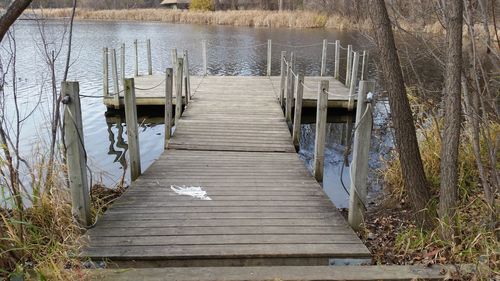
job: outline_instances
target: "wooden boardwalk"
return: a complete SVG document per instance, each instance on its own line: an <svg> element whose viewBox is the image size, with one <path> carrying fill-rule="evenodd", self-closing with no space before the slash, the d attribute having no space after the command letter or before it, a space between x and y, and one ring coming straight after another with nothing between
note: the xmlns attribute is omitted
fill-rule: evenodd
<svg viewBox="0 0 500 281"><path fill-rule="evenodd" d="M305 78L305 84L303 100L303 107L315 108L317 101L317 89L319 81L324 80L328 80L330 84L330 91L336 96L329 96L328 108L347 108L348 103L349 89L342 83L332 77L309 76ZM136 104L139 106L152 105L165 105L165 78L164 74L150 75L135 77L136 95ZM231 86L239 83L243 79L249 86L246 93L251 94L257 92L262 94L273 93L279 97L280 81L281 77L277 76L268 77L266 76L207 76L208 79L216 81L223 81L228 84L223 88L227 93L232 89ZM199 87L201 82L205 76L190 76L191 88L194 92ZM103 98L105 106L112 107L116 104L113 96L106 96ZM123 93L121 93L119 101L123 108ZM173 102L175 106L176 99L174 97ZM204 88L200 90L206 91ZM266 82L271 81L271 83Z"/></svg>
<svg viewBox="0 0 500 281"><path fill-rule="evenodd" d="M168 147L155 163L145 171L99 220L96 226L88 232L89 245L83 249L82 256L98 260L109 260L123 266L230 266L285 265L326 265L334 263L365 263L370 261L370 253L345 221L299 158L292 144L289 130L276 97L275 78L262 77L242 78L209 76L199 79L193 89L193 97L177 126ZM200 186L212 200L201 200L174 192L171 186Z"/></svg>

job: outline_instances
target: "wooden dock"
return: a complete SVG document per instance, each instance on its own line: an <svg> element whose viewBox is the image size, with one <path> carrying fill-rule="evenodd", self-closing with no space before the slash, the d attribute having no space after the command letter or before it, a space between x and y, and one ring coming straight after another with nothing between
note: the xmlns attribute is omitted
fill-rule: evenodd
<svg viewBox="0 0 500 281"><path fill-rule="evenodd" d="M339 81L331 77L309 76L304 79L305 83L303 101L303 107L308 108L312 108L316 107L317 99L317 89L319 81L324 80L328 80L330 84L330 92L336 93L328 98L328 108L347 108L349 100L349 88ZM137 106L163 106L165 103L165 78L164 74L154 74L135 77L136 91L136 102ZM250 88L246 89L248 94L256 92L268 92L273 93L277 97L279 96L280 82L281 77L277 76L206 76L212 79L223 79L227 84L223 90L225 90L233 84L241 82L238 80L246 80ZM198 92L198 88L205 76L191 76L191 88L194 93ZM117 99L111 95L106 95L103 99L104 104L108 107L115 107ZM124 105L123 93L120 93L119 102L122 109ZM175 93L174 95L173 104L176 105ZM260 83L263 81L267 83Z"/></svg>
<svg viewBox="0 0 500 281"><path fill-rule="evenodd" d="M346 222L299 158L292 143L289 130L277 98L276 78L270 77L223 77L207 76L191 80L193 96L176 127L166 150L154 164L145 171L99 220L95 227L88 231L89 245L83 249L82 256L97 260L107 260L120 266L143 267L174 266L256 266L354 264L370 263L370 253ZM194 186L206 191L211 200L202 200L178 194L170 187Z"/></svg>

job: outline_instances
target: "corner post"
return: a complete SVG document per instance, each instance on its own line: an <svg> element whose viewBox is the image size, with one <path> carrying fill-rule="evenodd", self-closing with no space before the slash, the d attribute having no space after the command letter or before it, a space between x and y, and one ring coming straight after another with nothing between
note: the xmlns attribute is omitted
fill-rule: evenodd
<svg viewBox="0 0 500 281"><path fill-rule="evenodd" d="M272 40L270 39L268 39L267 46L267 76L271 76L272 64Z"/></svg>
<svg viewBox="0 0 500 281"><path fill-rule="evenodd" d="M114 106L115 108L119 108L120 104L119 103L119 92L120 94L119 86L118 73L117 64L116 51L115 49L111 49L111 55L112 71L113 91L113 96Z"/></svg>
<svg viewBox="0 0 500 281"><path fill-rule="evenodd" d="M292 52L291 51L287 74L287 80L286 82L287 88L286 104L285 113L287 123L292 121L291 117L291 113L292 109L294 96L293 89L294 78L293 71L294 57L294 53Z"/></svg>
<svg viewBox="0 0 500 281"><path fill-rule="evenodd" d="M367 67L369 52L365 50L363 52L362 66L361 71L361 76L360 81L365 80L366 76Z"/></svg>
<svg viewBox="0 0 500 281"><path fill-rule="evenodd" d="M287 78L286 71L286 66L285 62L286 58L286 51L282 51L281 54L280 62L281 62L280 72L281 76L280 85L280 93L279 100L281 107L284 107L285 95L284 95L286 87L286 76Z"/></svg>
<svg viewBox="0 0 500 281"><path fill-rule="evenodd" d="M129 158L131 170L131 180L134 181L141 175L141 171L140 152L139 145L138 128L137 113L136 102L135 89L134 78L125 79L125 91L124 95L125 113L127 130L128 144Z"/></svg>
<svg viewBox="0 0 500 281"><path fill-rule="evenodd" d="M103 49L103 96L106 97L109 95L109 68L108 53L108 49L109 48L105 47Z"/></svg>
<svg viewBox="0 0 500 281"><path fill-rule="evenodd" d="M350 85L350 79L352 63L352 53L353 53L352 49L352 45L348 45L347 51L346 68L346 74L345 85L348 86Z"/></svg>
<svg viewBox="0 0 500 281"><path fill-rule="evenodd" d="M171 139L172 133L172 108L173 86L173 69L171 68L167 68L166 71L166 76L165 99L165 137L164 148L166 149L168 145L169 140Z"/></svg>
<svg viewBox="0 0 500 281"><path fill-rule="evenodd" d="M190 80L189 67L188 51L186 50L184 50L183 55L183 65L184 81L185 93L186 105L190 102L191 98Z"/></svg>
<svg viewBox="0 0 500 281"><path fill-rule="evenodd" d="M66 139L67 149L66 153L72 204L72 215L77 218L78 222L84 226L89 226L93 223L91 221L90 203L90 189L87 176L87 167L85 154L84 143L83 128L81 112L81 106L79 94L79 82L61 82L61 88L62 94L66 102L64 118L64 134Z"/></svg>
<svg viewBox="0 0 500 281"><path fill-rule="evenodd" d="M207 76L208 72L207 67L207 42L206 40L202 40L202 48L203 66L203 72L204 76Z"/></svg>
<svg viewBox="0 0 500 281"><path fill-rule="evenodd" d="M134 45L135 61L135 77L138 77L139 75L139 69L138 52L138 40L136 40L138 39L134 40Z"/></svg>
<svg viewBox="0 0 500 281"><path fill-rule="evenodd" d="M335 61L334 74L334 78L338 80L339 80L340 76L340 41L338 40L336 40L335 45Z"/></svg>
<svg viewBox="0 0 500 281"><path fill-rule="evenodd" d="M326 71L327 55L328 42L327 39L324 39L323 41L322 56L321 65L321 69L320 76L324 76L326 75Z"/></svg>
<svg viewBox="0 0 500 281"><path fill-rule="evenodd" d="M356 86L358 81L357 76L358 72L359 60L359 54L360 53L356 52L354 54L354 58L352 66L352 74L351 72L349 95L348 102L348 106L347 106L349 111L353 109L354 107L354 96L356 92Z"/></svg>
<svg viewBox="0 0 500 281"><path fill-rule="evenodd" d="M150 39L147 39L147 50L148 68L148 75L152 75L153 74L152 69L152 58L151 47L151 43Z"/></svg>
<svg viewBox="0 0 500 281"><path fill-rule="evenodd" d="M319 182L323 182L324 160L324 153L326 133L327 109L328 95L327 91L329 90L329 80L324 80L320 82L318 93L317 105L316 126L315 144L314 151L314 163L313 169L315 178Z"/></svg>
<svg viewBox="0 0 500 281"><path fill-rule="evenodd" d="M303 87L304 79L304 75L302 74L298 74L298 78L296 81L296 86L295 88L296 90L294 119L293 126L292 137L293 143L297 151L299 150L300 146L301 123L302 105L303 92L304 86Z"/></svg>
<svg viewBox="0 0 500 281"><path fill-rule="evenodd" d="M183 101L182 100L183 70L183 60L182 58L178 58L176 66L175 79L176 77L176 88L175 86L176 93L176 97L175 118L175 126L177 126L180 118L181 117Z"/></svg>
<svg viewBox="0 0 500 281"><path fill-rule="evenodd" d="M356 114L356 130L354 134L353 154L350 175L351 182L350 185L350 194L348 220L349 224L354 230L358 230L364 218L365 210L364 202L366 202L367 192L367 187L368 165L370 144L373 116L372 117L373 110L370 103L366 99L367 94L374 91L375 85L374 81L361 81L358 96L358 104Z"/></svg>

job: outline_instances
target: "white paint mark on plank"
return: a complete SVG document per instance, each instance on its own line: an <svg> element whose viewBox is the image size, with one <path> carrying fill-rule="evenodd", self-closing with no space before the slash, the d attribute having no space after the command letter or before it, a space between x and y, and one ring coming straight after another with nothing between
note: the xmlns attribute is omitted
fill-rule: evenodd
<svg viewBox="0 0 500 281"><path fill-rule="evenodd" d="M181 185L183 186L171 185L171 189L175 192L180 195L184 195L203 200L213 200L208 196L207 192L202 189L202 187L189 186Z"/></svg>

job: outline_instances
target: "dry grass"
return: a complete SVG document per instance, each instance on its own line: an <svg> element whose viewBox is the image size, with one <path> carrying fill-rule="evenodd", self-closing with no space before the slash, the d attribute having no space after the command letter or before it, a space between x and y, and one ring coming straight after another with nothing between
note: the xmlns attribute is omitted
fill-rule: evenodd
<svg viewBox="0 0 500 281"><path fill-rule="evenodd" d="M66 187L63 173L57 174L49 181L50 187L45 181L44 176L47 168L45 164L32 165L37 169L31 174L33 191L23 195L28 206L22 211L22 219L19 221L19 210L8 210L0 208L0 278L26 278L30 280L85 280L84 261L77 257L79 250L85 243L83 234L85 230L80 227L72 216L70 192ZM97 184L92 187L92 207L93 217L97 218L124 190L123 188L109 189ZM58 166L56 171L63 171L64 167ZM22 231L19 230L22 224Z"/></svg>
<svg viewBox="0 0 500 281"><path fill-rule="evenodd" d="M391 199L388 204L384 204L387 215L381 214L374 216L377 221L367 231L376 233L381 221L391 227L380 234L384 247L378 249L381 253L379 257L382 261L388 257L383 253L392 252L389 262L406 263L468 263L481 264L494 270L499 268L500 264L498 250L500 246L497 237L499 229L491 222L489 214L491 210L485 200L471 144L463 136L459 156L458 175L459 200L455 219L457 227L454 241L444 241L440 239L439 231L443 222L436 219L435 229L425 231L417 227L413 221L412 212L407 210L408 201L406 195L399 162L396 156L392 158L380 173L384 178ZM419 145L426 175L433 194L438 197L440 185L440 155L441 147L440 130L442 120L427 113L432 110L421 100L411 95L410 101L414 107L415 116L419 138ZM500 135L500 125L491 123L491 129L495 134ZM394 233L388 235L387 231Z"/></svg>
<svg viewBox="0 0 500 281"><path fill-rule="evenodd" d="M160 9L141 9L119 10L99 10L77 9L76 18L82 20L95 20L144 21L153 21L175 23L186 23L216 25L227 25L257 27L272 27L276 28L280 27L295 28L321 28L325 27L343 29L352 29L354 24L349 19L336 16L328 16L321 13L309 11L287 11L283 12L254 10L247 10L241 11L237 10L225 11L195 11ZM70 9L48 9L44 10L37 10L35 12L49 18L60 18L69 17L70 13Z"/></svg>

